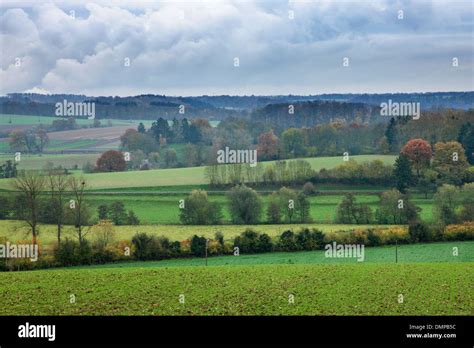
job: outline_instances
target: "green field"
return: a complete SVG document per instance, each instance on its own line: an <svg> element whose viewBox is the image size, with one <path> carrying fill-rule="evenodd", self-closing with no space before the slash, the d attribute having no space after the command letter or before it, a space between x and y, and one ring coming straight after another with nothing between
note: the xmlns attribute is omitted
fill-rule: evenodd
<svg viewBox="0 0 474 348"><path fill-rule="evenodd" d="M96 161L100 154L87 153L89 154L50 154L36 155L22 154L19 162L17 168L21 170L22 169L28 170L35 169L42 169L49 162L53 163L56 166L61 166L64 168L70 169L77 165L80 170L84 164L89 163L95 164ZM0 154L0 163L6 162L8 160L14 160L14 154ZM3 183L4 179L0 179L0 187ZM8 189L7 184L1 188ZM79 141L82 143L86 143L88 141Z"/></svg>
<svg viewBox="0 0 474 348"><path fill-rule="evenodd" d="M289 225L281 224L279 225L222 225L200 226L178 225L150 225L128 226L115 226L116 236L116 240L131 240L136 233L146 233L161 236L165 236L174 241L181 241L193 236L195 234L207 237L214 237L215 233L219 231L224 234L225 239L232 239L246 230L244 229L251 228L262 233L266 233L272 237L277 236L289 229L296 231L303 227L316 228L324 232L343 231L359 228L377 227L377 225L354 225L332 224L295 224ZM19 221L9 220L0 220L0 237L6 237L11 241L23 240L31 238L31 230L23 223ZM52 225L40 225L39 230L39 240L45 245L51 244L57 240L56 233L56 226ZM63 238L77 239L77 235L75 234L73 226L64 226L63 233ZM394 225L380 225L380 227L390 227ZM86 238L93 238L93 235L87 235Z"/></svg>
<svg viewBox="0 0 474 348"><path fill-rule="evenodd" d="M400 245L396 248L395 246L371 247L364 248L364 263L396 263L396 249L398 254L398 263L409 263L448 262L452 263L465 262L474 262L474 242L470 241L452 242ZM339 264L358 263L362 262L354 258L329 258L325 257L325 251L316 251L288 252L275 252L263 254L252 254L248 255L242 254L238 256L226 256L208 257L208 266L216 266L261 265L294 264ZM201 266L205 265L205 258L192 258L190 259L178 259L155 261L109 263L109 264L75 267L84 269L99 268L105 268L170 267ZM459 252L458 256L453 256L453 247L457 247Z"/></svg>
<svg viewBox="0 0 474 348"><path fill-rule="evenodd" d="M187 196L188 192L182 194L140 195L129 195L125 194L109 195L88 195L87 199L95 211L100 204L109 204L118 200L124 202L126 209L132 209L137 215L142 223L147 224L176 224L180 223L179 216L179 200L183 199ZM311 218L318 223L332 223L336 217L336 213L337 207L343 198L343 195L320 195L309 197ZM412 202L422 209L419 216L425 221L431 221L433 217L432 212L432 199L425 199L420 195L414 195ZM230 214L228 210L228 197L224 194L215 194L210 196L210 201L218 203L222 208L225 222L230 222ZM374 213L379 205L379 197L375 195L356 194L357 202L369 205ZM268 203L268 195L262 195L263 208L262 221L266 219L265 213Z"/></svg>
<svg viewBox="0 0 474 348"><path fill-rule="evenodd" d="M208 183L205 177L205 167L191 167L187 168L182 168L160 169L144 171L132 171L108 173L97 173L84 175L90 189L104 189L119 188L140 187L163 186L186 185L199 185ZM314 158L305 158L311 165L314 170L319 170L323 168L329 169L334 167L343 163L342 157L318 157ZM390 155L363 155L359 156L351 156L357 162L371 161L377 159L381 160L387 164L393 164L395 160L396 156ZM0 189L10 189L10 179L0 179ZM262 162L266 165L273 162Z"/></svg>
<svg viewBox="0 0 474 348"><path fill-rule="evenodd" d="M24 126L51 125L53 121L59 119L59 117L53 116L41 116L5 114L0 114L0 125L11 126L19 125ZM152 120L132 120L112 119L99 119L103 125L108 125L109 120L113 126L124 125L133 125L137 126L141 122L145 124L145 126L151 126ZM76 118L76 123L81 126L92 126L95 120L91 120L84 118Z"/></svg>
<svg viewBox="0 0 474 348"><path fill-rule="evenodd" d="M53 121L59 118L55 116L36 116L28 115L0 114L0 126L5 125L23 125L21 126L29 125L33 126L40 125L51 125ZM110 119L99 119L103 125L108 125L109 121L113 126L126 125L130 125L137 126L141 121L146 127L150 127L154 120L134 120L114 119ZM83 118L76 118L76 124L81 125L92 126L94 121ZM220 121L215 121L210 121L211 126L216 127ZM172 125L172 120L168 122Z"/></svg>
<svg viewBox="0 0 474 348"><path fill-rule="evenodd" d="M103 269L66 269L0 273L0 296L2 300L0 315L418 315L471 315L474 304L472 288L474 264L470 262L458 263L418 263L390 264L373 263L330 265L326 264L213 266L209 267L200 266L178 267ZM399 295L403 295L403 303L399 303ZM75 296L75 303L71 303L71 295ZM295 302L289 301L292 295Z"/></svg>

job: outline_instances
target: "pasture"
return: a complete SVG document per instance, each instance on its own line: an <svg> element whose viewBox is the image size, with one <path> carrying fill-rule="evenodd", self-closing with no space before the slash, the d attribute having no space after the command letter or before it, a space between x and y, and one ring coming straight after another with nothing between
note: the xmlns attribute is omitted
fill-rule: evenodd
<svg viewBox="0 0 474 348"><path fill-rule="evenodd" d="M165 169L159 169L143 171L133 171L106 173L83 174L88 184L88 189L109 189L139 187L168 186L185 185L198 185L207 184L205 173L205 166L200 167L175 168ZM329 169L334 167L343 163L343 158L342 157L325 157L305 158L311 165L314 170L319 170L323 168ZM355 161L360 162L372 161L377 159L381 160L386 164L393 164L396 157L392 155L361 155L352 157ZM8 189L9 185L10 179L2 179L0 182L0 189ZM262 162L265 166L274 161Z"/></svg>
<svg viewBox="0 0 474 348"><path fill-rule="evenodd" d="M450 315L471 315L474 304L474 297L471 287L474 280L473 262L433 263L392 264L380 263L344 264L272 264L262 265L159 267L131 267L120 269L63 269L0 273L0 296L2 300L0 315L240 315ZM71 294L76 300L71 304ZM398 301L403 295L403 302Z"/></svg>
<svg viewBox="0 0 474 348"><path fill-rule="evenodd" d="M216 232L222 232L225 239L232 239L243 232L248 228L250 228L262 233L266 233L272 237L278 236L286 230L290 229L296 231L304 227L312 228L316 228L324 232L346 231L357 228L380 227L390 227L395 225L356 225L334 224L283 224L273 225L269 224L267 225L211 225L207 226L185 225L149 225L127 226L115 226L116 236L116 240L131 240L136 233L146 233L152 235L168 237L171 241L181 241L193 236L194 234L203 236L213 238ZM0 220L0 237L5 237L11 241L25 240L31 238L31 231L25 224L19 221L11 220ZM39 227L39 239L45 246L54 243L57 239L56 235L57 231L56 226L41 224ZM62 238L76 239L77 237L73 226L63 226ZM86 239L94 239L93 235L86 235Z"/></svg>
<svg viewBox="0 0 474 348"><path fill-rule="evenodd" d="M263 254L241 254L238 256L229 255L225 256L214 256L208 258L208 266L220 266L227 265L231 266L244 265L267 265L290 264L357 264L361 262L354 258L331 258L325 257L325 251L319 250L317 251L283 252L275 252ZM418 244L399 245L397 248L398 258L397 263L442 262L449 262L453 263L462 262L474 262L474 242L470 241L462 242L449 242ZM141 267L146 268L167 267L202 266L206 264L204 258L192 258L190 259L176 259L156 261L139 261L112 263L99 265L83 266L75 267L80 269L103 268L134 268ZM364 249L364 258L363 263L396 263L396 246L383 246L381 247L368 247ZM453 255L453 247L457 247L459 254L456 256Z"/></svg>

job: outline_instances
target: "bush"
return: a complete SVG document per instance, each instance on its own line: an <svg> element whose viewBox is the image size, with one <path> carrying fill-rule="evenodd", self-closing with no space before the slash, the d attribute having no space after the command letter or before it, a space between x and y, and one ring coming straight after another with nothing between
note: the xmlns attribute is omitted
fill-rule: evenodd
<svg viewBox="0 0 474 348"><path fill-rule="evenodd" d="M112 262L116 260L117 256L113 249L107 247L105 248L101 246L93 246L92 250L93 250L91 258L93 264L102 264Z"/></svg>
<svg viewBox="0 0 474 348"><path fill-rule="evenodd" d="M134 252L133 254L136 259L141 260L145 260L150 259L151 255L151 249L152 237L149 236L145 233L140 233L135 235L132 239L132 244L134 247Z"/></svg>
<svg viewBox="0 0 474 348"><path fill-rule="evenodd" d="M191 254L195 256L203 256L205 255L206 245L206 238L202 236L200 236L194 235L191 240L190 249Z"/></svg>
<svg viewBox="0 0 474 348"><path fill-rule="evenodd" d="M290 230L286 230L288 231L283 232L279 239L278 244L278 249L284 251L295 251L299 249L297 244L295 234Z"/></svg>
<svg viewBox="0 0 474 348"><path fill-rule="evenodd" d="M474 222L464 222L463 224L453 225L449 225L445 227L443 235L444 239L449 241L456 240L462 241L467 240L474 240Z"/></svg>
<svg viewBox="0 0 474 348"><path fill-rule="evenodd" d="M299 250L309 250L307 251L313 250L322 249L324 244L324 235L321 231L314 229L310 231L308 228L303 228L296 236L296 242Z"/></svg>
<svg viewBox="0 0 474 348"><path fill-rule="evenodd" d="M259 237L259 252L268 252L272 251L273 247L272 241L270 237L266 234L261 234Z"/></svg>
<svg viewBox="0 0 474 348"><path fill-rule="evenodd" d="M316 192L315 186L310 182L306 182L304 185L302 191L303 189L304 194L306 194L308 196L315 194Z"/></svg>
<svg viewBox="0 0 474 348"><path fill-rule="evenodd" d="M82 243L68 239L66 239L60 242L62 243L54 250L54 257L57 263L62 266L69 266L85 264L90 264L93 260L93 254L92 249L88 241L84 239Z"/></svg>
<svg viewBox="0 0 474 348"><path fill-rule="evenodd" d="M427 226L423 224L418 222L419 223L410 224L409 227L408 232L410 237L410 241L413 243L422 242L426 242L432 240L431 234Z"/></svg>
<svg viewBox="0 0 474 348"><path fill-rule="evenodd" d="M260 234L250 229L248 229L234 239L234 247L238 247L240 252L249 254L253 253L266 252L273 250L273 245L270 237L266 234Z"/></svg>
<svg viewBox="0 0 474 348"><path fill-rule="evenodd" d="M380 246L382 240L379 233L378 233L372 229L369 229L367 232L367 236L368 244L371 246Z"/></svg>

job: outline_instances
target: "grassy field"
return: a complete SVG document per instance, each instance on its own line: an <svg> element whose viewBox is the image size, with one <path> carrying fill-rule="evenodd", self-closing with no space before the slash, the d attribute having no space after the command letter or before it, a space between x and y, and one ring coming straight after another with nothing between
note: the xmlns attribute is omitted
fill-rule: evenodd
<svg viewBox="0 0 474 348"><path fill-rule="evenodd" d="M0 114L0 126L13 126L17 125L26 126L47 125L51 125L53 121L58 119L58 117L52 116L43 116L21 115ZM113 119L99 119L103 125L108 125L109 123L115 126L118 125L128 125L136 127L141 121L146 127L150 127L154 120L135 120ZM83 118L76 118L76 123L81 126L83 125L92 126L94 121ZM216 127L220 121L215 121L210 121L211 126ZM172 125L172 121L169 121L170 125Z"/></svg>
<svg viewBox="0 0 474 348"><path fill-rule="evenodd" d="M116 235L116 239L121 240L131 240L134 235L142 232L159 236L163 235L174 241L181 241L193 236L194 234L201 235L208 237L214 237L215 233L219 231L223 233L226 239L231 239L240 234L248 228L251 228L259 232L266 233L271 236L277 236L286 230L291 229L297 232L301 227L317 228L324 232L344 231L356 228L367 228L369 225L353 225L331 224L295 224L289 225L282 224L278 225L223 225L201 226L177 225L150 225L128 226L115 226ZM19 221L7 220L0 221L0 237L6 237L11 241L23 240L31 238L31 232L25 224ZM47 245L57 240L56 233L56 227L53 225L40 225L39 230L40 231L39 238L43 245ZM64 226L63 234L63 238L77 239L73 226ZM389 227L393 225L382 225L379 227ZM94 238L88 234L87 238ZM378 225L370 225L371 227L375 227Z"/></svg>
<svg viewBox="0 0 474 348"><path fill-rule="evenodd" d="M301 252L275 252L263 254L252 254L248 255L242 254L238 256L221 256L208 258L208 266L220 266L227 265L231 266L246 265L266 265L289 264L338 264L361 263L354 258L329 258L325 257L325 251L305 251ZM439 243L398 245L398 263L441 262L474 262L474 242L470 241L462 242L447 242ZM143 261L123 262L89 266L79 266L75 268L85 269L98 268L127 268L172 267L201 266L205 265L205 258L192 258L190 259L178 259L155 261ZM396 259L396 246L384 246L382 247L372 247L364 248L364 263L395 263ZM453 256L453 247L457 247L459 252L458 256Z"/></svg>
<svg viewBox="0 0 474 348"><path fill-rule="evenodd" d="M18 169L23 169L27 170L34 169L42 169L49 162L53 163L56 166L61 166L70 169L77 165L80 170L83 165L89 162L93 164L95 163L100 154L88 154L52 154L34 155L22 154L21 159L18 163ZM8 160L14 160L14 154L0 154L0 164ZM0 178L0 187L3 182ZM2 187L7 189L7 186Z"/></svg>
<svg viewBox="0 0 474 348"><path fill-rule="evenodd" d="M21 115L0 114L0 126L13 126L17 125L24 126L51 125L53 121L59 118L55 116L43 116ZM126 125L137 126L141 121L146 126L151 126L153 120L132 120L112 119L99 119L103 125L109 125L109 120L111 125L115 126L120 125ZM92 126L95 120L91 120L84 118L76 118L76 123L81 126Z"/></svg>
<svg viewBox="0 0 474 348"><path fill-rule="evenodd" d="M103 173L85 174L84 176L87 181L89 189L105 189L118 188L141 187L184 185L200 185L208 183L205 177L205 167L190 167L188 168L180 168L162 169L143 171L134 171L107 173ZM318 157L316 158L305 158L311 165L313 169L318 170L325 168L329 169L343 163L342 157ZM396 157L391 155L362 155L351 157L358 162L371 161L377 159L381 160L387 164L392 164ZM10 179L0 179L0 189L9 189L9 185ZM273 162L262 162L266 165Z"/></svg>
<svg viewBox="0 0 474 348"><path fill-rule="evenodd" d="M115 201L119 200L124 202L126 209L132 209L137 215L142 223L149 224L177 224L180 222L179 217L179 200L185 198L188 192L182 194L144 195L129 195L125 194L109 195L93 195L87 196L88 201L95 211L100 204L110 204ZM337 206L343 198L343 195L320 195L309 198L311 219L318 223L332 223L336 217ZM420 213L421 218L425 221L430 221L433 219L432 206L432 199L424 199L422 196L416 195L411 199L416 205L422 209ZM226 195L222 194L210 195L210 201L216 202L221 206L224 217L224 221L230 222L230 215L228 209L228 199ZM376 195L370 195L356 194L357 202L369 205L374 212L379 207L379 197ZM263 211L266 211L268 203L268 195L262 195ZM262 216L262 222L266 219L265 212Z"/></svg>
<svg viewBox="0 0 474 348"><path fill-rule="evenodd" d="M178 267L103 269L66 269L0 273L0 296L2 300L0 315L418 315L471 315L474 304L472 286L474 279L473 262L458 263L419 263L387 264L373 263L330 265L326 264L213 266L209 267L198 266ZM75 303L70 303L71 295L75 295ZM399 295L403 295L403 303L399 303ZM294 302L289 301L294 295Z"/></svg>

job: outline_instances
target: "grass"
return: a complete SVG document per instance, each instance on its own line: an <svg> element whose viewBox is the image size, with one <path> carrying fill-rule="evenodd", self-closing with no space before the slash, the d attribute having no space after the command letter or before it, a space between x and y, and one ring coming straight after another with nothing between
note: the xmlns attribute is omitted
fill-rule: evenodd
<svg viewBox="0 0 474 348"><path fill-rule="evenodd" d="M60 165L64 168L70 169L75 167L82 168L83 165L89 162L94 164L100 154L50 154L36 155L22 154L17 168L26 170L37 169L42 169L49 162L53 163L56 167ZM9 160L14 160L14 154L0 154L0 164ZM6 189L10 188L6 184L10 180L0 179L0 187Z"/></svg>
<svg viewBox="0 0 474 348"><path fill-rule="evenodd" d="M159 236L165 236L174 241L181 241L193 236L195 234L207 237L213 237L218 230L223 233L226 239L232 239L243 232L249 227L259 232L266 233L272 236L278 236L287 229L298 230L303 227L316 228L324 232L328 232L348 230L356 228L367 228L369 225L317 224L297 224L287 225L282 224L278 225L223 225L201 226L177 225L150 225L128 226L115 226L116 235L116 239L121 240L131 240L134 235L142 232ZM0 222L0 237L6 237L11 241L23 240L31 238L31 233L28 227L23 223L19 221L9 220L4 220ZM39 240L45 245L49 245L57 240L56 233L56 227L53 225L40 225L39 230ZM73 226L65 226L63 232L63 238L77 238ZM383 227L389 227L392 225L383 225ZM370 225L372 227L376 227L376 225Z"/></svg>
<svg viewBox="0 0 474 348"><path fill-rule="evenodd" d="M38 116L28 115L0 114L0 125L20 125L25 126L29 125L33 126L42 124L43 125L51 125L53 121L59 118L55 116ZM123 125L132 125L137 126L141 121L146 127L150 127L155 120L136 120L116 119L99 119L103 125L108 125L109 120L114 126ZM94 120L90 120L83 118L76 118L76 123L79 125L85 125L89 126L93 125ZM210 121L211 126L216 127L220 121L212 120L214 121ZM172 124L172 121L169 121L170 125Z"/></svg>
<svg viewBox="0 0 474 348"><path fill-rule="evenodd" d="M104 189L121 188L140 187L163 186L190 185L197 185L208 184L205 175L205 167L189 167L187 168L180 168L160 169L144 171L133 171L106 173L85 174L84 176L88 184L88 189ZM318 157L316 158L305 158L311 165L314 170L319 170L323 168L332 168L343 163L342 157ZM396 156L388 155L361 155L351 157L358 162L372 161L378 158L387 164L393 164ZM8 189L9 185L10 179L0 179L0 189ZM265 166L273 161L263 162Z"/></svg>
<svg viewBox="0 0 474 348"><path fill-rule="evenodd" d="M327 264L372 263L395 263L396 259L396 246L384 246L382 247L370 247L364 248L364 261L359 261L355 258L331 258L325 257L325 251L281 252L275 252L263 254L253 254L248 255L242 254L238 256L226 256L208 257L208 266L220 266L227 265L231 266L246 265L267 265L290 264ZM441 262L474 262L474 242L470 241L463 242L449 242L422 244L416 244L402 245L398 246L398 263ZM89 266L78 266L77 268L85 269L96 268L139 268L201 266L205 265L205 258L192 258L190 259L178 259L155 261L141 261L113 263ZM459 252L458 256L453 256L453 247L457 247Z"/></svg>
<svg viewBox="0 0 474 348"><path fill-rule="evenodd" d="M126 193L122 194L104 195L88 195L87 199L95 213L98 206L102 204L110 205L113 201L122 201L127 209L133 210L143 224L180 224L179 216L180 212L179 206L179 200L183 199L187 196L188 192L184 192L179 194L162 194L158 195L136 194L131 195ZM343 195L317 195L309 198L311 219L317 223L330 223L335 221L337 207L343 198ZM432 221L433 217L432 208L433 199L425 199L420 196L415 195L411 201L421 208L420 217L425 221ZM230 214L228 210L228 197L224 194L214 194L209 196L210 201L218 203L222 209L224 222L231 223ZM373 212L379 207L379 197L375 195L356 194L357 202L369 205ZM268 203L268 195L262 195L263 208L262 221L266 219L265 213Z"/></svg>
<svg viewBox="0 0 474 348"><path fill-rule="evenodd" d="M66 269L0 273L0 296L2 300L0 315L418 315L471 315L474 302L471 286L474 280L473 262L447 263L387 264L373 263L334 265L330 264L266 265L251 265L203 267L196 266L182 267L103 269ZM399 294L403 295L403 303L398 302ZM290 295L294 296L294 304L289 301ZM75 296L75 303L70 302L71 295Z"/></svg>

